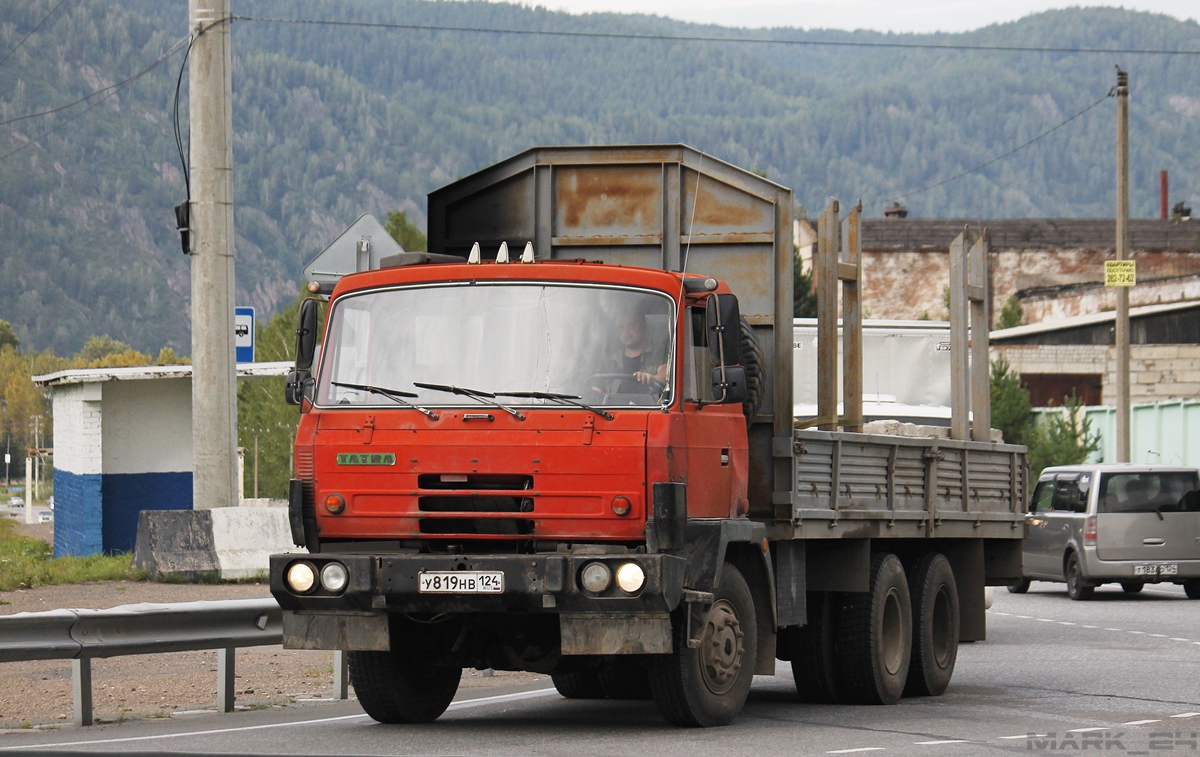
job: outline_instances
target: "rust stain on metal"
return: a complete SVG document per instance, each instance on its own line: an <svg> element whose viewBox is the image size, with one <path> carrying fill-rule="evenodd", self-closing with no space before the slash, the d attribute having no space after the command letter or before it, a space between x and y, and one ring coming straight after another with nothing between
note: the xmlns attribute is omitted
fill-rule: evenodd
<svg viewBox="0 0 1200 757"><path fill-rule="evenodd" d="M721 227L727 231L734 229L759 228L772 228L773 221L772 208L769 204L706 177L702 177L696 189L694 222L699 225Z"/></svg>
<svg viewBox="0 0 1200 757"><path fill-rule="evenodd" d="M557 175L558 215L563 225L558 233L568 229L625 227L631 233L647 229L658 230L661 225L661 174L654 170L621 167L594 169L563 169Z"/></svg>

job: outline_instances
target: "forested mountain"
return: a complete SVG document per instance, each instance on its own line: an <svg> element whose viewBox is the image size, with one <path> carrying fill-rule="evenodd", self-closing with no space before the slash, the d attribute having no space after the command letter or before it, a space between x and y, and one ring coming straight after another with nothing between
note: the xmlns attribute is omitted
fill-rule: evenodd
<svg viewBox="0 0 1200 757"><path fill-rule="evenodd" d="M537 144L683 142L794 188L797 202L816 212L831 195L849 202L862 198L871 217L895 199L923 217L1097 217L1113 213L1115 100L1108 98L1118 64L1131 73L1131 211L1143 217L1157 214L1159 169L1171 171L1173 200L1200 201L1200 25L1116 8L1051 11L965 34L910 35L789 29L735 30L635 15L572 15L506 4L412 0L233 0L235 183L238 303L255 305L264 319L294 299L301 265L362 212L402 210L423 225L428 191ZM13 120L70 103L140 72L169 51L188 31L183 0L30 0L0 4L0 118L0 318L11 322L24 347L72 354L91 336L104 333L151 354L164 346L189 354L189 269L174 228L172 206L186 196L170 115L183 56L180 51L107 99L94 98L49 115ZM1099 101L1098 105L1027 148L953 182L915 192L1007 153ZM1179 51L1192 54L1084 53L994 50L998 47ZM297 23L316 20L392 25L358 26ZM802 40L808 44L768 44L738 40ZM187 134L185 75L182 130Z"/></svg>

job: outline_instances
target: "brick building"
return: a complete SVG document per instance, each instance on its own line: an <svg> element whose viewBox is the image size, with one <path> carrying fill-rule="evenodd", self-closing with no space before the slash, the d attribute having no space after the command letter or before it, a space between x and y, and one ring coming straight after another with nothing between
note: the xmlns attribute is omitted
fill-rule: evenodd
<svg viewBox="0 0 1200 757"><path fill-rule="evenodd" d="M967 224L975 231L987 230L993 320L1008 299L1015 295L1029 324L1096 313L1115 308L1115 295L1103 286L1103 263L1114 258L1115 220L1109 219L944 219L886 218L862 221L863 275L863 303L870 317L880 319L945 319L946 313L944 297L949 278L948 246ZM1200 222L1151 219L1131 219L1131 256L1138 264L1138 284L1131 292L1131 307L1200 300Z"/></svg>

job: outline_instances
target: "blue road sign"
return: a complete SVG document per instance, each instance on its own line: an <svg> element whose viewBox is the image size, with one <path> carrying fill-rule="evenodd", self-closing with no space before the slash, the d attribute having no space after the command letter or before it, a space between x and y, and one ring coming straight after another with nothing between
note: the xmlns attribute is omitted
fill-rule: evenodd
<svg viewBox="0 0 1200 757"><path fill-rule="evenodd" d="M255 312L253 307L235 307L235 359L237 363L243 363L254 362L255 356L254 342L255 326Z"/></svg>

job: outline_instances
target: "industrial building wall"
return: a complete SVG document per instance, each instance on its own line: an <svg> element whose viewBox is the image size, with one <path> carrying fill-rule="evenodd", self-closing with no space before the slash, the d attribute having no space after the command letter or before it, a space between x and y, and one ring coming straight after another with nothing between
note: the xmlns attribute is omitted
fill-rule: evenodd
<svg viewBox="0 0 1200 757"><path fill-rule="evenodd" d="M1157 463L1200 467L1200 400L1180 399L1134 404L1131 409L1130 439L1131 463ZM1115 408L1111 406L1093 406L1082 409L1090 424L1091 432L1100 436L1101 448L1090 457L1089 462L1116 462L1116 427ZM1051 412L1062 412L1061 408L1039 408L1036 412L1041 416Z"/></svg>

